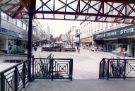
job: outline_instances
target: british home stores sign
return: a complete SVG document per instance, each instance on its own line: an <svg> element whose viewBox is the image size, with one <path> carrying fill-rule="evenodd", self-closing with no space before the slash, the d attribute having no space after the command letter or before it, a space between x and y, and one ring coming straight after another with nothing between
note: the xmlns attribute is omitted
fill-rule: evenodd
<svg viewBox="0 0 135 91"><path fill-rule="evenodd" d="M110 31L98 34L94 35L94 39L100 40L101 39L109 38L118 37L129 36L135 34L135 26L131 25L133 26L129 26L117 29Z"/></svg>
<svg viewBox="0 0 135 91"><path fill-rule="evenodd" d="M7 35L8 36L19 37L19 36L16 32L12 31L2 28L0 28L0 34Z"/></svg>

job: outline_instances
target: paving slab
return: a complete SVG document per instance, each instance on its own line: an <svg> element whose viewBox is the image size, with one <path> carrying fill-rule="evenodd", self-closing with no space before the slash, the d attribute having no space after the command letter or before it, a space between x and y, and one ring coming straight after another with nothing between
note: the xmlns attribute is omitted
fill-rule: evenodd
<svg viewBox="0 0 135 91"><path fill-rule="evenodd" d="M93 79L77 80L70 81L66 80L53 80L55 81L40 79L42 80L36 80L28 85L28 87L23 91L134 91L135 89L135 80L107 80Z"/></svg>

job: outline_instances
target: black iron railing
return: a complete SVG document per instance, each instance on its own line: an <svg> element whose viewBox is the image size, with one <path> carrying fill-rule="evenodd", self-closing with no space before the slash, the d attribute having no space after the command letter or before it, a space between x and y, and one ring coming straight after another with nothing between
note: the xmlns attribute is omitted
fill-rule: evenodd
<svg viewBox="0 0 135 91"><path fill-rule="evenodd" d="M72 80L73 70L73 59L58 58L57 58L53 58L52 61L51 65L52 63L51 67L52 65L51 70L51 77L52 81L54 79L68 79Z"/></svg>
<svg viewBox="0 0 135 91"><path fill-rule="evenodd" d="M32 74L33 72L33 78L36 79L50 79L51 68L51 64L52 58L53 57L51 53L47 58L33 58L32 65L33 66L32 69L33 67L32 72L33 70Z"/></svg>
<svg viewBox="0 0 135 91"><path fill-rule="evenodd" d="M16 65L5 70L1 72L0 73L0 91L21 91L24 87L25 89L26 84L27 86L28 80L28 64L27 66L28 61L24 61L24 62L17 64Z"/></svg>
<svg viewBox="0 0 135 91"><path fill-rule="evenodd" d="M103 58L100 63L99 68L99 77L100 79L105 77L105 76L107 73L106 74L107 70L107 63L106 58Z"/></svg>
<svg viewBox="0 0 135 91"><path fill-rule="evenodd" d="M72 80L73 70L73 59L59 58L53 58L51 54L50 56L49 56L46 58L34 58L33 60L33 64L34 69L33 71L35 80L36 79L53 79L51 80L56 79L68 79Z"/></svg>
<svg viewBox="0 0 135 91"><path fill-rule="evenodd" d="M31 72L32 73L27 73L29 72L28 69L29 68L28 65L29 62L27 61L25 61L15 65L14 66L7 69L1 72L0 73L0 91L22 91L26 86L29 81L33 81L35 79L53 79L51 80L56 79L68 79L72 80L73 70L73 59L57 58L53 58L53 55L51 54L46 58L34 58L34 56L32 57ZM28 74L31 74L31 77L29 78ZM32 80L29 80L30 79Z"/></svg>
<svg viewBox="0 0 135 91"><path fill-rule="evenodd" d="M104 78L108 79L113 78L121 78L119 79L123 78L121 79L131 78L135 78L135 59L111 59L103 58L101 62L100 61L99 72L99 77L100 79Z"/></svg>

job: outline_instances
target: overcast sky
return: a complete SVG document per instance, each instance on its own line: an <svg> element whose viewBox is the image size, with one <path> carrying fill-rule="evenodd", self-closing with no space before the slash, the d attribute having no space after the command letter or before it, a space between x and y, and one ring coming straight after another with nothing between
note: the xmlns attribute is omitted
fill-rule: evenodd
<svg viewBox="0 0 135 91"><path fill-rule="evenodd" d="M81 22L79 21L68 21L64 20L66 21L62 20L39 20L41 23L44 28L45 26L44 25L46 22L49 26L51 31L51 35L52 33L54 37L59 36L61 34L66 34L66 32L68 32L72 26L79 26Z"/></svg>
<svg viewBox="0 0 135 91"><path fill-rule="evenodd" d="M46 23L49 25L51 32L53 35L54 36L56 36L54 37L61 35L59 34L64 34L69 30L71 30L69 29L73 26L79 26L81 22L79 21L71 21L57 20L58 21L54 20L38 20L41 22L42 26L46 27L45 26L45 22ZM56 0L55 1L56 4L57 2L57 6L55 6L55 8L59 8L64 5L60 2ZM38 8L42 5L41 1L37 0L37 4L36 7ZM53 4L53 2L48 2L48 6L51 5L50 7L54 7L52 6ZM72 1L74 0L67 0L71 2ZM47 8L43 7L45 8L43 9L49 9ZM75 6L77 5L72 5Z"/></svg>

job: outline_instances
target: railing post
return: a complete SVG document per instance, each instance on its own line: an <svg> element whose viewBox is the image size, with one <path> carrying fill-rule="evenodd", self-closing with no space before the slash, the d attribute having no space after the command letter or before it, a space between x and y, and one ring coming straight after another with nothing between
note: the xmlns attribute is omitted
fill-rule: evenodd
<svg viewBox="0 0 135 91"><path fill-rule="evenodd" d="M105 63L105 58L103 58L100 63L99 68L99 79L103 78L104 77L104 73Z"/></svg>
<svg viewBox="0 0 135 91"><path fill-rule="evenodd" d="M103 60L103 70L102 77L104 77L105 71L105 57Z"/></svg>
<svg viewBox="0 0 135 91"><path fill-rule="evenodd" d="M51 76L51 58L49 61L49 79Z"/></svg>
<svg viewBox="0 0 135 91"><path fill-rule="evenodd" d="M34 56L32 56L32 80L36 79L34 77Z"/></svg>
<svg viewBox="0 0 135 91"><path fill-rule="evenodd" d="M101 79L101 66L102 66L100 61L99 68L99 79Z"/></svg>
<svg viewBox="0 0 135 91"><path fill-rule="evenodd" d="M126 66L127 60L125 58L124 63L124 70L123 68L124 72L124 79L123 77L124 81L126 78Z"/></svg>
<svg viewBox="0 0 135 91"><path fill-rule="evenodd" d="M26 80L25 82L26 78L26 66L24 61L23 66L23 88L25 88L25 86Z"/></svg>
<svg viewBox="0 0 135 91"><path fill-rule="evenodd" d="M109 67L110 59L108 59L107 62L107 80L109 80Z"/></svg>
<svg viewBox="0 0 135 91"><path fill-rule="evenodd" d="M18 91L18 69L16 65L14 72L14 80L15 78L14 83L14 91Z"/></svg>
<svg viewBox="0 0 135 91"><path fill-rule="evenodd" d="M50 70L52 74L51 75L51 79L53 82L54 77L53 72L53 65L54 61L53 63L54 59L52 58L50 59L50 63L51 69Z"/></svg>
<svg viewBox="0 0 135 91"><path fill-rule="evenodd" d="M70 59L69 66L69 78L72 82L73 69L73 59Z"/></svg>
<svg viewBox="0 0 135 91"><path fill-rule="evenodd" d="M0 86L1 85L0 91L5 91L5 77L3 72L1 75L0 81L1 80Z"/></svg>

